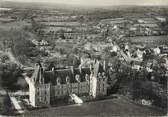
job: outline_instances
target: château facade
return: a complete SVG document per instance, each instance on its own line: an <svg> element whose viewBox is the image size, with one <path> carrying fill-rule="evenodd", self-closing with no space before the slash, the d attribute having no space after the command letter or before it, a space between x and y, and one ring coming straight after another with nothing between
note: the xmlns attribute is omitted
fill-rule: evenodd
<svg viewBox="0 0 168 117"><path fill-rule="evenodd" d="M45 106L49 105L56 100L59 99L69 96L71 94L75 94L81 96L85 95L86 96L91 96L95 98L99 96L103 96L107 95L107 77L105 73L105 67L98 61L95 62L95 63L90 66L90 68L78 68L62 69L54 70L54 67L52 70L48 71L44 70L41 65L36 65L36 67L29 84L29 99L33 107L34 106Z"/></svg>

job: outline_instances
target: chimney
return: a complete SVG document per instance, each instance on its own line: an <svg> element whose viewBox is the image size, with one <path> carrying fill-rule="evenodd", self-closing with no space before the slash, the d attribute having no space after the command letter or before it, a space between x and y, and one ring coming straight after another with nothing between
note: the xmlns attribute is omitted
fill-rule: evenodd
<svg viewBox="0 0 168 117"><path fill-rule="evenodd" d="M55 68L53 67L52 67L52 71L53 73Z"/></svg>
<svg viewBox="0 0 168 117"><path fill-rule="evenodd" d="M106 61L104 59L103 64L103 69L105 72L106 68Z"/></svg>
<svg viewBox="0 0 168 117"><path fill-rule="evenodd" d="M79 70L81 74L82 72L82 67L80 65Z"/></svg>
<svg viewBox="0 0 168 117"><path fill-rule="evenodd" d="M95 65L94 63L93 72L94 75L96 78L99 71L100 67L100 62L99 61L96 61Z"/></svg>
<svg viewBox="0 0 168 117"><path fill-rule="evenodd" d="M93 71L93 63L91 63L90 66L90 71Z"/></svg>
<svg viewBox="0 0 168 117"><path fill-rule="evenodd" d="M39 74L38 72L39 76L39 82L40 84L44 84L43 69L43 68L39 66Z"/></svg>
<svg viewBox="0 0 168 117"><path fill-rule="evenodd" d="M75 67L71 66L71 71L73 75L74 73L74 68Z"/></svg>

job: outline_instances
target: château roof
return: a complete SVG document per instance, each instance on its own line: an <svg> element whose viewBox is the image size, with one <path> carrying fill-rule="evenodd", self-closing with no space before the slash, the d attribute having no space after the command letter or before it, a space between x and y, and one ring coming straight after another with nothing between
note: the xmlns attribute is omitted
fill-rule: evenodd
<svg viewBox="0 0 168 117"><path fill-rule="evenodd" d="M56 84L57 78L60 78L61 82L61 84L66 84L66 77L68 76L70 79L70 83L74 83L77 82L75 78L75 77L77 74L80 75L81 79L81 83L83 81L85 81L85 76L86 74L90 75L90 68L83 68L82 67L81 72L79 68L76 68L72 70L70 69L64 69L52 71L44 71L44 79L45 83L49 83L49 82L53 84Z"/></svg>
<svg viewBox="0 0 168 117"><path fill-rule="evenodd" d="M37 67L36 65L36 68L32 76L32 78L31 78L33 83L35 83L39 82L42 78L43 76L42 75L42 71L43 71L41 67L40 66L39 64Z"/></svg>
<svg viewBox="0 0 168 117"><path fill-rule="evenodd" d="M57 83L57 79L60 79L60 83L62 84L66 84L66 78L69 77L70 81L70 83L74 83L78 81L75 78L76 75L79 75L80 77L80 81L82 82L87 80L85 78L86 74L90 75L91 73L91 72L90 68L86 67L88 68L72 68L74 67L67 69L60 69L56 70L44 71L40 65L38 65L35 70L33 76L32 74L32 78L35 84L38 83L50 83L54 85L58 84ZM100 72L103 71L103 67L101 66L99 62L98 62L93 66L94 68L94 75L96 75Z"/></svg>

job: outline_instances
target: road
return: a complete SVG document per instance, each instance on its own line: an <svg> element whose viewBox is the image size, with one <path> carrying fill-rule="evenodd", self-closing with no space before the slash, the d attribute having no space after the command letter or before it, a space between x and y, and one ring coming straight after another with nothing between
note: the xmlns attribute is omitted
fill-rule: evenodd
<svg viewBox="0 0 168 117"><path fill-rule="evenodd" d="M23 113L24 112L20 105L19 105L18 101L15 97L11 96L10 95L10 99L18 113Z"/></svg>
<svg viewBox="0 0 168 117"><path fill-rule="evenodd" d="M25 66L17 60L11 51L12 50L8 50L6 54L7 54L10 60L11 61L16 64L21 68L25 70L32 70L35 68ZM28 85L30 82L30 78L25 74L23 74L24 77Z"/></svg>
<svg viewBox="0 0 168 117"><path fill-rule="evenodd" d="M30 111L25 113L24 115L25 117L30 116L39 116L37 117L43 116L47 117L64 116L160 116L165 114L159 110L135 104L124 98L119 98L117 99L110 99L99 101L94 102L90 102L79 105L74 105L66 106L51 108L36 110Z"/></svg>
<svg viewBox="0 0 168 117"><path fill-rule="evenodd" d="M11 62L15 63L16 64L20 67L24 69L25 70L34 70L34 68L26 66L19 62L15 57L11 51L12 50L8 50L5 54L7 54ZM4 53L4 52L3 51L3 53Z"/></svg>
<svg viewBox="0 0 168 117"><path fill-rule="evenodd" d="M7 51L8 56L11 61L16 64L22 68L25 67L18 61L17 61L12 52L10 51L11 50Z"/></svg>

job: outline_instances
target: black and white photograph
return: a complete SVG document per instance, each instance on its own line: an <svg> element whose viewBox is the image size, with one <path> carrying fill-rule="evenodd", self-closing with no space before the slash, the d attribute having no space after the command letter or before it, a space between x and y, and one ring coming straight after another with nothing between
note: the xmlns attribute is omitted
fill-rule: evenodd
<svg viewBox="0 0 168 117"><path fill-rule="evenodd" d="M0 117L168 117L168 0L0 0Z"/></svg>

